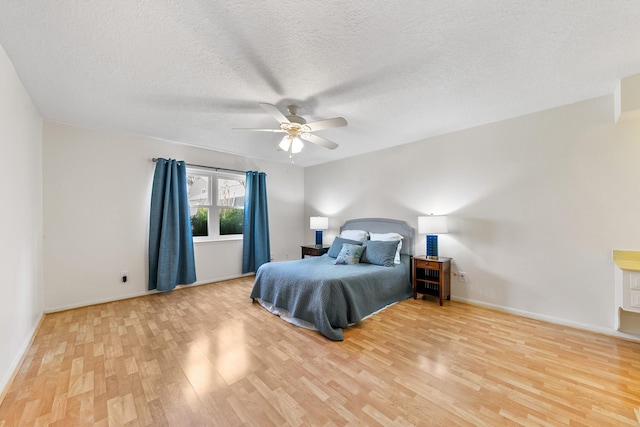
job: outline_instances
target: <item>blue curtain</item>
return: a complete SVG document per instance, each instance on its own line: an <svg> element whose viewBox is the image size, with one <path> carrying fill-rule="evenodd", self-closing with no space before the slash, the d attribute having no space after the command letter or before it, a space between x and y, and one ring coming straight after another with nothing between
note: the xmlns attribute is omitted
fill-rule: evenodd
<svg viewBox="0 0 640 427"><path fill-rule="evenodd" d="M156 164L151 199L149 242L149 290L169 291L179 284L189 284L196 281L193 241L188 200L185 162L172 159L166 159L158 158Z"/></svg>
<svg viewBox="0 0 640 427"><path fill-rule="evenodd" d="M242 273L255 272L263 264L270 261L270 244L268 214L266 182L266 174L263 172L248 171L246 174L246 189L244 211L243 240L243 264Z"/></svg>

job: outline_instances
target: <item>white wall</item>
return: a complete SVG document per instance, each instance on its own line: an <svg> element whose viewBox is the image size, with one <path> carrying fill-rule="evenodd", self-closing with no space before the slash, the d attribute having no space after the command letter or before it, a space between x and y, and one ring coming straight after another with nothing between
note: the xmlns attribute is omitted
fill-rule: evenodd
<svg viewBox="0 0 640 427"><path fill-rule="evenodd" d="M6 386L27 347L43 313L42 286L42 119L25 90L4 50L0 45L0 158L3 162L0 172L0 268L1 275L0 284L0 393Z"/></svg>
<svg viewBox="0 0 640 427"><path fill-rule="evenodd" d="M467 284L452 281L453 297L536 317L613 333L615 312L612 249L640 250L640 230L638 226L640 169L640 122L626 120L614 126L612 95L421 141L392 149L305 169L305 216L325 214L331 217L329 234L336 234L343 220L356 217L385 217L402 219L417 228L417 216L431 213L452 215L454 232L440 237L440 255L453 257L455 270L467 272ZM416 254L424 254L425 235L416 238ZM312 231L305 231L306 240L312 240Z"/></svg>
<svg viewBox="0 0 640 427"><path fill-rule="evenodd" d="M245 158L138 136L126 135L45 122L44 128L44 249L45 310L50 311L136 296L147 293L149 204L154 167L153 157L176 158L195 164L243 170L266 171L270 214L271 247L275 260L284 259L290 254L298 255L304 232L299 226L303 217L303 170L295 166ZM242 241L195 243L197 283L205 283L241 276ZM124 285L120 279L120 271L128 271L128 282Z"/></svg>

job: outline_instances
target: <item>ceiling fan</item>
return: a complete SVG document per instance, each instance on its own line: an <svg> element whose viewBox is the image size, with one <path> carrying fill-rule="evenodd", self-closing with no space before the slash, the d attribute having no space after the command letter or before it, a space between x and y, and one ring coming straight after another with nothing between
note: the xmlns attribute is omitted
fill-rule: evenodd
<svg viewBox="0 0 640 427"><path fill-rule="evenodd" d="M289 115L285 116L274 105L263 103L258 104L268 113L272 115L280 124L279 129L245 128L235 128L236 130L257 131L281 133L287 133L280 142L278 147L284 151L288 151L291 159L292 154L299 153L303 147L303 140L320 145L329 149L334 149L338 147L338 144L314 134L314 132L331 128L346 126L347 122L344 118L340 117L307 123L305 119L297 115L298 106L294 105L288 105Z"/></svg>

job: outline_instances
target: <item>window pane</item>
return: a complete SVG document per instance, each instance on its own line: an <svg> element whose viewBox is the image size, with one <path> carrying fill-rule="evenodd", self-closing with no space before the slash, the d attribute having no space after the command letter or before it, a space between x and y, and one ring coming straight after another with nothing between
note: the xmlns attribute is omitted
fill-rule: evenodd
<svg viewBox="0 0 640 427"><path fill-rule="evenodd" d="M205 205L210 205L209 184L209 176L193 175L189 174L187 177L188 192L189 202L190 206Z"/></svg>
<svg viewBox="0 0 640 427"><path fill-rule="evenodd" d="M243 235L243 226L245 187L245 175L216 172L200 169L187 169L187 185L192 231L194 237L205 237L205 240L232 235Z"/></svg>
<svg viewBox="0 0 640 427"><path fill-rule="evenodd" d="M240 208L244 208L245 184L244 179L221 178L221 176L218 180L218 199L217 206L226 206Z"/></svg>
<svg viewBox="0 0 640 427"><path fill-rule="evenodd" d="M208 225L209 209L202 207L190 207L191 221L192 233L194 237L208 236Z"/></svg>
<svg viewBox="0 0 640 427"><path fill-rule="evenodd" d="M219 210L220 222L220 235L243 234L243 225L244 209L230 208L223 208Z"/></svg>

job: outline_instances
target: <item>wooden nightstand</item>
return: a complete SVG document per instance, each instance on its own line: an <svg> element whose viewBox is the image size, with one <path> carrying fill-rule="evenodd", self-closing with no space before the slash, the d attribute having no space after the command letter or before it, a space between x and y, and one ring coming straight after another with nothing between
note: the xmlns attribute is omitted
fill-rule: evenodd
<svg viewBox="0 0 640 427"><path fill-rule="evenodd" d="M322 246L308 245L305 245L301 246L301 258L303 258L304 259L306 255L311 256L320 256L326 253L327 253L330 248L330 246Z"/></svg>
<svg viewBox="0 0 640 427"><path fill-rule="evenodd" d="M417 256L412 258L413 266L413 277L412 281L413 287L413 298L416 299L418 293L438 296L440 305L443 306L443 298L450 299L450 284L451 258L443 257L439 257L436 259L429 258L425 256Z"/></svg>

